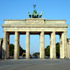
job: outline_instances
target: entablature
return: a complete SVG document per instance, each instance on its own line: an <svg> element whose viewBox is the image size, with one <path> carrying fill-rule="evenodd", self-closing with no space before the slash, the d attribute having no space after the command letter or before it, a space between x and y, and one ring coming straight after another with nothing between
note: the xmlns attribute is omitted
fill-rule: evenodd
<svg viewBox="0 0 70 70"><path fill-rule="evenodd" d="M12 28L10 27L15 28L15 27L20 28L24 28L22 27L27 28L67 28L68 26L67 24L66 26L66 22L65 24L66 20L46 20L42 18L27 18L29 19L21 20L4 20L4 23L6 23L1 26L4 28Z"/></svg>

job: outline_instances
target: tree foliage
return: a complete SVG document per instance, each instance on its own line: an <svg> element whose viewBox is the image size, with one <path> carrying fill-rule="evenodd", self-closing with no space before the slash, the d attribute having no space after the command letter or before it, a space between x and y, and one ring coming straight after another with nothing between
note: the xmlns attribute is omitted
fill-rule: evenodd
<svg viewBox="0 0 70 70"><path fill-rule="evenodd" d="M14 45L12 44L10 44L9 47L10 56L14 56Z"/></svg>
<svg viewBox="0 0 70 70"><path fill-rule="evenodd" d="M50 46L47 46L45 49L45 56L50 56Z"/></svg>
<svg viewBox="0 0 70 70"><path fill-rule="evenodd" d="M37 52L32 55L36 57L39 56L40 53L38 52Z"/></svg>
<svg viewBox="0 0 70 70"><path fill-rule="evenodd" d="M58 42L56 45L56 56L60 57L58 56L60 56L60 44Z"/></svg>

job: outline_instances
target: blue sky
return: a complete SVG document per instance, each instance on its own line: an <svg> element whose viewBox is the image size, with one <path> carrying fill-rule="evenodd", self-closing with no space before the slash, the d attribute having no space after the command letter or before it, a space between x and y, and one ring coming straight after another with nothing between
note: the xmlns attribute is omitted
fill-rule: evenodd
<svg viewBox="0 0 70 70"><path fill-rule="evenodd" d="M53 20L66 20L66 24L69 25L69 27L67 29L67 38L70 38L70 4L70 0L0 0L0 38L4 37L3 36L3 30L1 26L3 23L4 25L4 21L2 20L7 19L24 19L28 18L28 11L32 13L33 9L33 4L34 4L38 5L36 6L36 10L40 13L42 10L43 12L43 17L42 18L50 20L52 19ZM40 45L39 44L39 35L34 36L36 35L30 35L30 51L31 53L36 52L40 51L39 50ZM26 36L24 35L22 36L21 34L20 39L20 43L21 41L20 45L25 49L26 44L25 46L26 37L25 39ZM45 48L48 44L49 46L50 41L49 43L49 36L47 35L45 35ZM10 36L10 43L13 43L14 45L14 36ZM56 36L56 42L59 42L59 36Z"/></svg>

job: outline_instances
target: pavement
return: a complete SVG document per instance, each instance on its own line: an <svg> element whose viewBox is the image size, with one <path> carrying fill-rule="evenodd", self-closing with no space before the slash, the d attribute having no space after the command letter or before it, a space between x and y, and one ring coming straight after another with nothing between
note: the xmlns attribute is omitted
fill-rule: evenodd
<svg viewBox="0 0 70 70"><path fill-rule="evenodd" d="M20 59L16 60L12 59L7 59L9 60L1 60L0 63L0 70L70 70L70 60L66 59Z"/></svg>

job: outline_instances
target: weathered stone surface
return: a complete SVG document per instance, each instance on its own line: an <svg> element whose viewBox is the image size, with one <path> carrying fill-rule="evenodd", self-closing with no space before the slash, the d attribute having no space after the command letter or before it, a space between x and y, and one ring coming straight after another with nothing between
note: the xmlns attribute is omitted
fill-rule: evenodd
<svg viewBox="0 0 70 70"><path fill-rule="evenodd" d="M44 43L44 32L41 32L40 35L40 58L43 59L45 58L45 54Z"/></svg>
<svg viewBox="0 0 70 70"><path fill-rule="evenodd" d="M19 38L18 40L19 36L19 35L17 31L15 33L15 42L14 53L14 59L18 59L19 49L18 50L19 45L18 41L19 43Z"/></svg>
<svg viewBox="0 0 70 70"><path fill-rule="evenodd" d="M69 58L70 60L70 39L67 39L67 58Z"/></svg>
<svg viewBox="0 0 70 70"><path fill-rule="evenodd" d="M56 59L56 43L55 32L52 32L50 36L50 58L52 59Z"/></svg>
<svg viewBox="0 0 70 70"><path fill-rule="evenodd" d="M26 59L29 59L30 57L30 36L29 32L26 32Z"/></svg>

